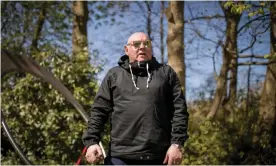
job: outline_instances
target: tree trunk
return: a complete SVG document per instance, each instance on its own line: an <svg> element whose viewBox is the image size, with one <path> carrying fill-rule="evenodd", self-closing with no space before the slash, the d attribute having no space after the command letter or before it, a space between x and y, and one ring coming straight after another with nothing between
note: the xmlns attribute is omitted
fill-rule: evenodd
<svg viewBox="0 0 276 166"><path fill-rule="evenodd" d="M75 60L80 61L88 62L89 61L88 50L87 31L88 11L87 1L73 1L72 8L74 16L73 17L73 23L72 42L72 48L73 58L75 58Z"/></svg>
<svg viewBox="0 0 276 166"><path fill-rule="evenodd" d="M151 2L147 1L145 1L145 2L147 9L147 31L149 39L152 40L151 31Z"/></svg>
<svg viewBox="0 0 276 166"><path fill-rule="evenodd" d="M164 46L163 39L164 41L164 36L163 25L164 27L163 23L164 9L164 1L160 1L161 5L160 21L160 45L161 59L161 63L164 64Z"/></svg>
<svg viewBox="0 0 276 166"><path fill-rule="evenodd" d="M147 34L150 40L153 40L151 33L152 33L151 20L152 22L151 17L151 12L152 14L151 9L152 11L151 6L152 8L152 2L146 1L145 2L147 10ZM154 50L152 49L152 53L154 56L154 52L153 52Z"/></svg>
<svg viewBox="0 0 276 166"><path fill-rule="evenodd" d="M226 85L227 83L227 74L229 69L231 69L232 73L232 78L230 79L233 79L230 86L233 88L231 92L232 98L236 99L237 74L237 59L233 57L237 57L237 29L238 23L240 19L240 14L236 14L232 13L230 8L225 10L224 5L227 2L220 2L220 3L225 15L227 27L226 28L226 39L223 50L223 63L218 77L217 86L214 99L212 104L211 109L207 116L208 119L214 117L220 107L221 104L227 87Z"/></svg>
<svg viewBox="0 0 276 166"><path fill-rule="evenodd" d="M43 2L41 7L38 19L36 25L34 32L34 33L30 49L32 57L36 59L38 61L40 61L39 57L35 55L38 51L38 41L40 37L43 26L46 18L46 14L47 2Z"/></svg>
<svg viewBox="0 0 276 166"><path fill-rule="evenodd" d="M270 39L270 53L273 58L270 59L269 62L275 62L268 65L267 68L266 75L261 95L260 103L259 122L260 130L262 133L260 134L268 134L272 136L274 135L275 137L275 132L273 135L273 125L275 120L276 108L276 60L275 56L276 52L276 2L271 2L271 13L270 20L271 18Z"/></svg>
<svg viewBox="0 0 276 166"><path fill-rule="evenodd" d="M169 1L169 6L166 10L166 15L168 22L168 33L167 37L168 57L168 64L174 69L177 74L183 89L184 95L186 91L185 81L186 73L185 67L184 48L184 2L182 1Z"/></svg>
<svg viewBox="0 0 276 166"><path fill-rule="evenodd" d="M251 96L250 91L251 87L250 86L251 72L252 68L251 70L251 65L249 65L249 67L247 75L247 90L246 105L246 112L250 111L249 110L249 105L251 102ZM252 62L252 57L251 60Z"/></svg>
<svg viewBox="0 0 276 166"><path fill-rule="evenodd" d="M225 15L228 15L227 18L229 17L233 17L232 22L233 20L233 28L235 25L235 29L232 30L234 31L233 33L230 40L234 41L233 42L232 48L229 48L231 52L230 53L230 54L232 58L230 64L230 69L229 67L230 73L230 84L229 89L230 87L229 94L229 98L227 104L231 108L236 105L235 104L237 99L237 79L238 65L237 42L237 27L239 23L241 16L241 14L235 14L231 13L231 11L224 9L223 6L222 7L224 10ZM238 2L241 4L244 2Z"/></svg>

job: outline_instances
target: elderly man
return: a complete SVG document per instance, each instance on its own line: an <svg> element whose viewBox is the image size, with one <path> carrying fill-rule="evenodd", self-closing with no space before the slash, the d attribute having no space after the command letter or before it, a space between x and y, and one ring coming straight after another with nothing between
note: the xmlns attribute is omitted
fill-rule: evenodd
<svg viewBox="0 0 276 166"><path fill-rule="evenodd" d="M98 145L104 125L110 116L110 128L111 135L108 155L103 163L110 165L157 165L166 164L173 165L180 164L182 160L182 147L187 138L188 117L189 115L187 111L186 102L182 92L180 82L174 70L168 65L159 64L152 55L152 47L151 42L146 34L141 32L136 32L129 37L127 44L124 48L126 55L122 56L118 62L119 66L111 68L105 77L95 98L88 125L88 129L83 136L83 142L87 148L86 157L88 162L94 163L102 159L102 152L100 146Z"/></svg>

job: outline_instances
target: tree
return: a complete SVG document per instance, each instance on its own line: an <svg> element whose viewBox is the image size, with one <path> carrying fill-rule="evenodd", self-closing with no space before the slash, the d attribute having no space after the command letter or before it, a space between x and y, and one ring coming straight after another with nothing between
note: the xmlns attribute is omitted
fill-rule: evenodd
<svg viewBox="0 0 276 166"><path fill-rule="evenodd" d="M178 1L170 1L169 4L168 8L166 10L166 15L168 22L168 33L167 38L168 58L168 62L171 67L175 70L182 86L185 95L186 89L185 80L186 76L185 69L184 47L184 2Z"/></svg>
<svg viewBox="0 0 276 166"><path fill-rule="evenodd" d="M275 133L273 133L273 124L275 123L276 113L276 58L274 58L276 53L276 3L274 2L270 2L271 6L270 10L271 14L270 17L271 22L270 29L270 54L271 58L269 59L269 63L267 66L266 74L261 95L260 103L259 122L261 127L260 128L260 132L262 133L259 137L264 138L266 134L268 134L272 143L276 141L275 140L273 141L273 135L275 135Z"/></svg>
<svg viewBox="0 0 276 166"><path fill-rule="evenodd" d="M235 106L237 98L237 82L238 64L238 57L237 59L238 54L237 40L237 35L238 35L237 31L238 27L237 29L241 16L241 13L236 13L233 15L231 11L227 10L222 6L224 12L227 20L229 17L233 17L235 18L231 20L236 22L231 23L233 24L231 28L233 28L233 32L232 32L230 37L229 40L233 42L233 44L232 49L230 45L229 46L229 51L228 51L231 57L231 60L229 68L230 72L230 79L229 94L228 103L227 101L228 106ZM239 5L243 5L243 2L240 2ZM230 28L229 26L228 28Z"/></svg>
<svg viewBox="0 0 276 166"><path fill-rule="evenodd" d="M28 74L20 77L15 72L2 79L1 87L2 91L1 96L2 108L3 114L17 142L31 161L36 164L73 164L77 159L80 154L83 147L81 139L82 134L85 127L85 123L75 109L59 93L46 83ZM84 65L79 62L73 63L73 58L70 54L70 50L71 34L67 31L72 30L72 12L70 8L70 2L4 2L4 7L2 11L3 22L5 25L2 29L2 36L3 48L10 50L14 49L16 54L27 54L31 53L33 48L36 50L35 56L38 63L53 73L74 95L87 111L90 109L97 88L96 73L100 70L87 63ZM1 163L11 165L23 164L12 149L3 149L3 155L1 159ZM1 132L1 140L5 139L5 135ZM40 17L39 12L44 17Z"/></svg>
<svg viewBox="0 0 276 166"><path fill-rule="evenodd" d="M88 8L87 1L76 1L72 2L72 11L74 15L73 18L73 23L72 42L72 52L74 57L78 59L83 59L81 60L87 63L88 63L88 45L87 32L88 12ZM82 56L84 57L79 57Z"/></svg>
<svg viewBox="0 0 276 166"><path fill-rule="evenodd" d="M151 34L152 30L151 21L152 23L151 18L152 10L151 12L152 8L152 2L146 1L145 2L147 10L147 14L148 12L147 17L147 33L150 40L152 40L152 35Z"/></svg>
<svg viewBox="0 0 276 166"><path fill-rule="evenodd" d="M47 9L46 11L47 7L47 2L45 2L41 3L41 5L38 20L37 18L36 26L32 41L31 46L31 53L34 58L35 56L35 55L38 51L38 41L41 35L41 32L46 19Z"/></svg>
<svg viewBox="0 0 276 166"><path fill-rule="evenodd" d="M236 87L232 89L231 94L232 98L234 99L236 98L237 72L237 59L234 57L237 57L237 29L238 23L240 19L241 14L237 13L231 12L231 8L227 8L224 6L225 2L220 2L220 4L224 12L226 20L227 27L226 28L226 38L225 43L223 47L223 62L217 82L217 86L214 99L209 113L206 118L213 118L218 110L221 104L226 91L227 75L229 69L233 70L232 71L232 82L231 86Z"/></svg>

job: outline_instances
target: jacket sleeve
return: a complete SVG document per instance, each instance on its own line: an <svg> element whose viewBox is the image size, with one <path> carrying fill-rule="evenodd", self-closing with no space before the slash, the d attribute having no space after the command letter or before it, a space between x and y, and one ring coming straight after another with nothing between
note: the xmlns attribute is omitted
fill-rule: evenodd
<svg viewBox="0 0 276 166"><path fill-rule="evenodd" d="M110 85L111 87L111 72L109 71L103 80L99 89L94 99L94 103L92 109L88 122L88 126L82 137L83 142L86 147L88 147L95 144L98 144L100 140L101 134L103 132L105 123L107 122L110 112L112 112L113 108L113 102L111 90Z"/></svg>
<svg viewBox="0 0 276 166"><path fill-rule="evenodd" d="M172 120L171 140L171 144L177 144L183 146L185 141L189 138L187 131L188 127L188 121L189 115L187 111L187 107L185 97L184 97L180 82L178 77L175 71L170 67L170 86L172 94L174 109Z"/></svg>

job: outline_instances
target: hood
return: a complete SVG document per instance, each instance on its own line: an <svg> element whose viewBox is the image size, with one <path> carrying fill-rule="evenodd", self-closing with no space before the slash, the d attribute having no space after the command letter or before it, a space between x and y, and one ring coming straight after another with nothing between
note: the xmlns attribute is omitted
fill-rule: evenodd
<svg viewBox="0 0 276 166"><path fill-rule="evenodd" d="M131 69L130 68L129 65L131 65L131 68L136 71L138 70L139 71L146 71L146 65L148 62L149 66L149 69L152 70L157 66L159 65L159 64L155 57L153 56L151 60L138 62L137 61L135 62L130 63L129 61L129 57L126 55L124 55L119 59L118 64L118 65L127 70Z"/></svg>
<svg viewBox="0 0 276 166"><path fill-rule="evenodd" d="M152 59L148 61L134 62L130 63L129 61L129 57L126 55L125 55L120 58L118 63L119 65L120 66L125 69L131 73L131 77L132 77L133 84L137 90L139 90L139 86L138 88L136 84L137 78L137 76L146 76L148 77L147 81L147 85L146 88L149 88L149 82L150 84L152 74L151 73L152 70L160 64L157 62L155 57L152 57Z"/></svg>

